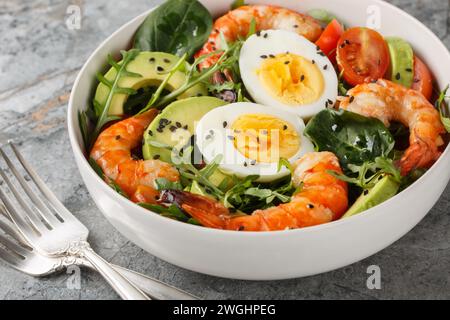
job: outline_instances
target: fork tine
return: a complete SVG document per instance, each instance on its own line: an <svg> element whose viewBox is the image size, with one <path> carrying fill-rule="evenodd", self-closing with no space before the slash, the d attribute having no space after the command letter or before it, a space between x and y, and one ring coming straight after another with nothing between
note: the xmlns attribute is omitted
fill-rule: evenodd
<svg viewBox="0 0 450 320"><path fill-rule="evenodd" d="M60 222L47 206L45 204L42 200L38 198L25 180L19 172L15 166L9 158L5 153L1 147L0 149L0 153L3 158L14 175L28 196L34 204L39 210L41 216L50 226L54 226Z"/></svg>
<svg viewBox="0 0 450 320"><path fill-rule="evenodd" d="M23 237L17 229L17 228L10 219L8 215L5 211L6 209L0 207L0 214L4 214L2 215L7 219L0 219L0 228L3 232L11 237L23 246L25 246L31 248L31 247L28 243Z"/></svg>
<svg viewBox="0 0 450 320"><path fill-rule="evenodd" d="M63 220L77 220L72 214L59 200L55 195L46 185L33 169L25 160L15 145L11 140L9 144L17 158L40 191L41 191L46 198Z"/></svg>
<svg viewBox="0 0 450 320"><path fill-rule="evenodd" d="M17 256L12 254L6 250L1 246L0 247L0 259L3 260L13 267L13 268L18 269L18 265L19 265L24 262L23 261L20 257Z"/></svg>
<svg viewBox="0 0 450 320"><path fill-rule="evenodd" d="M35 230L33 230L29 223L25 221L23 217L19 214L14 206L6 195L0 187L0 198L5 206L8 214L13 221L21 231L26 239L30 242L38 241L37 240L37 235Z"/></svg>
<svg viewBox="0 0 450 320"><path fill-rule="evenodd" d="M15 186L14 186L1 168L0 169L0 175L2 178L6 183L16 199L25 211L32 225L36 230L40 232L44 229L47 228L42 222L36 214L36 213L31 210L17 190Z"/></svg>
<svg viewBox="0 0 450 320"><path fill-rule="evenodd" d="M13 242L7 238L0 234L0 244L2 245L8 250L24 258L25 258L29 251L21 246Z"/></svg>

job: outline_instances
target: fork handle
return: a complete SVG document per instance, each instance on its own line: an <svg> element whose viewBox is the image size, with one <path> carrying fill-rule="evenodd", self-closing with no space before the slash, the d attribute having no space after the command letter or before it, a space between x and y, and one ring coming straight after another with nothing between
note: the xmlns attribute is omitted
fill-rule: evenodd
<svg viewBox="0 0 450 320"><path fill-rule="evenodd" d="M127 300L152 300L148 297L144 293L118 272L105 260L93 251L89 246L85 248L81 249L80 255L90 262L94 268L98 271L117 293L122 299Z"/></svg>

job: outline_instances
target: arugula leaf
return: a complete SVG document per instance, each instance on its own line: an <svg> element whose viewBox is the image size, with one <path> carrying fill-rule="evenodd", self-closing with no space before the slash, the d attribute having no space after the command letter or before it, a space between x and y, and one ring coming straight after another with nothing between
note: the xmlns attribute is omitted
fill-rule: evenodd
<svg viewBox="0 0 450 320"><path fill-rule="evenodd" d="M197 0L168 0L152 11L138 30L135 36L134 47L143 51L152 51L172 53L180 57L186 53L189 58L194 55L201 46L207 41L212 29L213 20L209 11Z"/></svg>
<svg viewBox="0 0 450 320"><path fill-rule="evenodd" d="M337 110L326 109L317 114L308 124L305 130L305 134L314 142L318 151L330 151L337 155L344 169L349 173L349 165L361 165L365 162L375 161L377 157L391 158L395 142L390 132L380 120L372 118L368 118L358 114L343 110L335 111Z"/></svg>
<svg viewBox="0 0 450 320"><path fill-rule="evenodd" d="M167 207L161 205L157 205L144 203L138 203L139 206L168 218L184 222L188 222L192 224L195 224L195 220L192 219L187 216L178 206L174 205Z"/></svg>
<svg viewBox="0 0 450 320"><path fill-rule="evenodd" d="M329 174L339 179L348 183L353 184L363 189L369 189L374 187L380 177L386 175L390 175L392 179L399 183L402 183L403 179L398 168L394 164L393 160L381 157L377 157L374 162L365 162L361 165L349 165L349 169L357 176L351 175L339 174L334 171L328 171Z"/></svg>
<svg viewBox="0 0 450 320"><path fill-rule="evenodd" d="M236 0L232 3L231 8L231 10L234 10L238 8L246 5L245 0Z"/></svg>
<svg viewBox="0 0 450 320"><path fill-rule="evenodd" d="M441 120L447 132L450 133L450 118L445 116L445 109L449 110L445 100L447 97L447 93L449 89L449 85L447 85L447 87L441 92L437 101L436 102L436 107L439 111Z"/></svg>
<svg viewBox="0 0 450 320"><path fill-rule="evenodd" d="M110 116L109 111L114 95L123 93L128 94L136 94L135 90L127 88L121 88L118 83L123 76L132 77L142 77L141 75L127 71L128 64L135 59L140 52L139 50L131 50L129 51L121 51L122 57L122 61L120 64L114 61L110 55L108 55L108 62L112 67L116 69L116 73L115 78L111 81L107 79L99 73L96 75L99 81L109 88L108 96L104 105L99 104L95 99L93 103L95 113L96 121L95 127L92 132L90 132L88 123L89 115L89 110L80 112L78 116L86 152L89 153L95 141L106 124L112 121L120 120L121 118L117 116Z"/></svg>
<svg viewBox="0 0 450 320"><path fill-rule="evenodd" d="M155 180L155 186L156 190L160 191L169 190L181 190L183 189L182 185L178 182L173 182L168 180L164 178L159 178Z"/></svg>

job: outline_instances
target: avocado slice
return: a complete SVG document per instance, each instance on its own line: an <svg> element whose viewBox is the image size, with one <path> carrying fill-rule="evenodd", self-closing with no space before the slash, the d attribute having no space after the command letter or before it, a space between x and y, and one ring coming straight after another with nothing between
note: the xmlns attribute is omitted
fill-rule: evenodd
<svg viewBox="0 0 450 320"><path fill-rule="evenodd" d="M412 86L414 78L414 53L412 48L410 44L401 38L395 37L389 37L385 39L387 43L389 49L391 61L390 70L391 80L396 83L404 86L408 88Z"/></svg>
<svg viewBox="0 0 450 320"><path fill-rule="evenodd" d="M136 58L128 64L127 71L140 74L143 77L129 77L125 76L120 79L118 85L123 88L130 88L136 90L147 87L156 87L160 85L162 81L166 78L167 72L171 70L180 58L172 54L157 52L140 52ZM120 115L124 114L124 105L128 98L127 94L115 94L112 101L109 113L111 115ZM183 71L177 71L170 79L166 87L167 90L172 91L178 89L185 83L186 75ZM197 96L204 96L208 95L207 88L202 84L198 84L179 96L178 99L182 99ZM100 105L104 105L107 99L110 89L101 82L96 89L95 99ZM106 79L113 81L117 74L116 68L111 68L105 75Z"/></svg>
<svg viewBox="0 0 450 320"><path fill-rule="evenodd" d="M369 209L378 205L396 195L401 185L390 176L384 176L373 188L364 192L356 201L353 205L346 213L342 218L347 218L353 216Z"/></svg>
<svg viewBox="0 0 450 320"><path fill-rule="evenodd" d="M180 150L188 144L194 134L196 125L205 114L214 109L227 104L223 100L212 97L194 97L174 102L165 108L161 114L156 117L145 132L144 137L143 155L146 160L157 158L169 163L172 163L171 151L165 149L156 147L150 144L150 142L155 142L174 147Z"/></svg>

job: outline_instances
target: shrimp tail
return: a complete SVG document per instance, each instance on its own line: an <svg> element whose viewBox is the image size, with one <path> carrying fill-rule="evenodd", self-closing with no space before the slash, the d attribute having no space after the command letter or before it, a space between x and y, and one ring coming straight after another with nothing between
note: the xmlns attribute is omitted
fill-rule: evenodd
<svg viewBox="0 0 450 320"><path fill-rule="evenodd" d="M427 168L432 164L440 157L441 153L437 149L436 145L427 142L421 139L417 139L414 143L412 143L403 156L400 161L399 164L401 171L401 176L406 176L412 171L418 168Z"/></svg>
<svg viewBox="0 0 450 320"><path fill-rule="evenodd" d="M207 227L221 229L225 229L227 220L230 218L230 213L228 209L219 202L204 196L197 195L187 192L172 190L162 192L160 202L164 204L170 203L171 204L175 204L181 208L204 226Z"/></svg>

